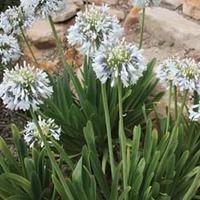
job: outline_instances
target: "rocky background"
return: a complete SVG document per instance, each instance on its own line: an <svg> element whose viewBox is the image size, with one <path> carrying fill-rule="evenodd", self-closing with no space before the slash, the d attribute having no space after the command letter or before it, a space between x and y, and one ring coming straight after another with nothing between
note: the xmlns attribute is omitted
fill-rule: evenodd
<svg viewBox="0 0 200 200"><path fill-rule="evenodd" d="M161 6L156 8L148 8L146 11L144 53L148 59L155 57L159 60L162 60L172 55L185 56L191 56L200 61L200 0L163 0ZM41 66L45 69L51 72L58 72L61 66L55 47L55 41L48 21L44 20L37 20L34 24L27 32L27 36L31 43L35 54ZM126 31L125 36L128 41L133 42L138 42L139 36L139 24L141 11L137 8L133 8L131 0L126 1L124 0L90 0L90 3L94 3L98 5L105 3L110 6L110 15L116 15L123 25ZM84 4L83 0L66 0L66 7L63 11L56 14L53 18L57 30L61 38L65 51L66 58L69 63L73 63L75 68L80 66L83 58L77 51L77 50L67 44L66 38L67 30L74 22L74 18L79 10L84 9ZM25 46L24 48L24 58L32 62L31 56Z"/></svg>

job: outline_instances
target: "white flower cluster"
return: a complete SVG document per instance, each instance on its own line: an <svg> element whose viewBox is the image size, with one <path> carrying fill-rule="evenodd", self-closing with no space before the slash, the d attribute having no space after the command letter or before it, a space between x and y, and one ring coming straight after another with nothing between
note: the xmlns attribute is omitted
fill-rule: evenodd
<svg viewBox="0 0 200 200"><path fill-rule="evenodd" d="M0 16L0 30L1 30L6 34L10 35L11 34L15 35L20 33L20 26L24 28L26 28L30 27L33 21L33 16L31 15L25 15L25 14L21 8L22 7L18 7L14 6L13 8L9 7L6 11L1 13Z"/></svg>
<svg viewBox="0 0 200 200"><path fill-rule="evenodd" d="M5 65L12 61L14 61L18 60L21 54L20 48L18 44L18 42L12 35L0 34L0 62Z"/></svg>
<svg viewBox="0 0 200 200"><path fill-rule="evenodd" d="M93 68L95 72L97 77L103 84L109 79L111 79L111 86L114 86L118 79L119 77L126 88L130 85L134 85L143 74L147 67L144 61L144 59L140 50L135 45L127 44L122 38L122 41L115 41L112 43L109 41L104 43L95 54L94 57Z"/></svg>
<svg viewBox="0 0 200 200"><path fill-rule="evenodd" d="M90 55L97 50L97 48L101 45L103 41L111 39L115 39L122 35L124 29L120 26L119 22L116 17L111 16L108 11L109 11L109 8L105 5L104 5L100 7L93 5L92 5L84 12L79 12L76 18L76 21L74 25L69 29L69 33L67 37L68 38L68 42L72 45L79 45L82 53L87 55L90 54Z"/></svg>
<svg viewBox="0 0 200 200"><path fill-rule="evenodd" d="M19 66L18 64L12 69L10 70L6 69L4 74L3 81L0 85L0 96L2 99L7 108L13 110L23 110L25 111L31 108L33 108L33 110L37 110L39 105L43 104L43 100L50 97L53 91L46 73L42 71L44 70L39 69L35 69L25 62L23 66Z"/></svg>
<svg viewBox="0 0 200 200"><path fill-rule="evenodd" d="M143 8L151 6L158 6L160 4L161 0L133 0L133 5L140 8Z"/></svg>
<svg viewBox="0 0 200 200"><path fill-rule="evenodd" d="M168 59L158 66L157 72L157 76L161 81L163 83L169 85L169 82L172 82L172 85L177 87L178 88L182 91L188 90L191 92L198 91L196 92L200 93L200 63L196 63L193 59L189 58L182 59L178 58L171 58L173 59Z"/></svg>
<svg viewBox="0 0 200 200"><path fill-rule="evenodd" d="M189 110L189 116L190 120L195 121L199 121L200 119L200 103L197 105L193 105Z"/></svg>
<svg viewBox="0 0 200 200"><path fill-rule="evenodd" d="M47 16L52 14L62 9L64 6L65 5L63 0L21 0L21 5L20 5L23 9L26 14L42 17L47 17Z"/></svg>
<svg viewBox="0 0 200 200"><path fill-rule="evenodd" d="M47 140L51 138L56 139L54 140L59 140L61 131L61 127L60 127L56 124L55 124L54 120L50 118L46 120L44 118L43 120L41 116L38 116L38 123L43 132L43 133ZM33 147L35 143L43 148L44 144L41 137L37 127L34 122L28 122L23 133L24 133L24 137L25 141L30 147L31 148ZM51 143L50 140L49 143Z"/></svg>

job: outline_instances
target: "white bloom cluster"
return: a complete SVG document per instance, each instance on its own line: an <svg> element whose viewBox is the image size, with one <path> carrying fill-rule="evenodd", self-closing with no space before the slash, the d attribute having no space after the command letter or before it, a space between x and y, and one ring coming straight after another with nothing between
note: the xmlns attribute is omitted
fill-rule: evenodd
<svg viewBox="0 0 200 200"><path fill-rule="evenodd" d="M161 81L163 83L169 85L169 82L172 82L172 85L177 86L180 90L181 91L188 90L191 92L196 91L200 94L200 63L196 63L193 59L189 58L182 59L178 58L171 58L173 59L168 59L158 66L157 72L157 76Z"/></svg>
<svg viewBox="0 0 200 200"><path fill-rule="evenodd" d="M133 5L140 8L143 8L151 6L158 6L160 4L161 0L133 0Z"/></svg>
<svg viewBox="0 0 200 200"><path fill-rule="evenodd" d="M3 81L0 85L0 96L2 99L7 108L13 110L23 110L25 111L31 108L35 109L34 110L38 109L38 106L43 103L43 100L51 96L51 95L53 91L46 73L42 70L37 68L38 69L35 69L25 62L23 66L19 66L18 64L12 69L10 70L6 69L4 74Z"/></svg>
<svg viewBox="0 0 200 200"><path fill-rule="evenodd" d="M12 61L14 61L18 60L21 54L20 48L18 44L18 42L12 35L0 34L0 62L5 65Z"/></svg>
<svg viewBox="0 0 200 200"><path fill-rule="evenodd" d="M14 6L13 8L9 7L6 11L1 13L0 16L0 30L1 30L6 34L10 35L11 34L19 34L20 32L20 26L24 28L26 28L30 27L33 21L33 16L31 15L26 15L21 8L22 7L18 7Z"/></svg>
<svg viewBox="0 0 200 200"><path fill-rule="evenodd" d="M196 105L193 105L189 110L189 116L190 120L195 121L199 121L200 119L200 104Z"/></svg>
<svg viewBox="0 0 200 200"><path fill-rule="evenodd" d="M61 127L60 127L56 124L55 124L54 120L50 118L46 120L44 119L39 115L38 117L38 121L39 125L43 132L43 133L47 140L50 138L54 138L55 140L59 140L61 131ZM31 148L33 147L35 143L43 148L44 144L41 137L37 127L34 122L28 122L23 133L24 133L24 137L25 141ZM49 142L51 143L50 140Z"/></svg>
<svg viewBox="0 0 200 200"><path fill-rule="evenodd" d="M42 17L47 17L47 16L52 14L62 9L64 6L65 5L63 0L21 0L21 5L20 5L26 14L31 15Z"/></svg>
<svg viewBox="0 0 200 200"><path fill-rule="evenodd" d="M139 78L142 77L143 73L146 69L147 67L144 60L142 53L141 54L142 51L138 49L135 45L127 44L122 38L122 41L115 41L112 43L108 41L109 42L104 42L104 43L95 54L94 57L93 68L95 72L98 79L103 83L104 83L109 79L111 79L111 86L114 86L118 79L119 77L125 87L136 84Z"/></svg>
<svg viewBox="0 0 200 200"><path fill-rule="evenodd" d="M71 28L70 26L68 37L67 35L68 41L71 45L79 45L82 53L87 55L90 54L94 53L104 40L115 39L122 35L123 33L123 29L120 25L119 22L116 17L111 16L108 11L109 11L109 8L105 5L104 5L100 7L96 6L94 4L88 8L85 12L79 12L77 15L75 23Z"/></svg>

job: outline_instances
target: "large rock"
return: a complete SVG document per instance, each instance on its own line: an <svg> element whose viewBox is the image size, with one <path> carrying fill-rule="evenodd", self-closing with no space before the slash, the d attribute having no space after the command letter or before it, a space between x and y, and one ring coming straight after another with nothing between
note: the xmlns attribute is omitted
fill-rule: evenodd
<svg viewBox="0 0 200 200"><path fill-rule="evenodd" d="M200 20L200 0L184 0L183 7L183 13L195 19Z"/></svg>
<svg viewBox="0 0 200 200"><path fill-rule="evenodd" d="M53 35L52 30L48 21L46 20L37 20L27 32L28 39L31 41L34 46L40 49L42 49L54 47L56 46L55 40ZM55 27L59 36L63 42L67 28L67 26L63 24L56 24Z"/></svg>
<svg viewBox="0 0 200 200"><path fill-rule="evenodd" d="M200 45L199 41L200 37L200 25L197 24L189 20L188 20L181 15L173 11L167 10L169 9L162 8L158 7L160 8L147 8L146 13L146 30L153 34L158 38L161 40L165 40L167 42L173 43L184 46L187 48L192 49L200 50Z"/></svg>
<svg viewBox="0 0 200 200"><path fill-rule="evenodd" d="M164 0L162 1L170 5L174 8L176 8L182 5L183 4L183 0Z"/></svg>
<svg viewBox="0 0 200 200"><path fill-rule="evenodd" d="M59 23L64 22L74 17L77 13L77 12L80 8L79 6L73 3L69 3L71 4L66 5L64 9L57 13L52 16L52 18L54 22L55 23Z"/></svg>
<svg viewBox="0 0 200 200"><path fill-rule="evenodd" d="M119 21L120 21L124 20L125 16L125 14L123 10L121 10L114 8L110 8L109 13L111 14L109 15L116 16L117 17Z"/></svg>

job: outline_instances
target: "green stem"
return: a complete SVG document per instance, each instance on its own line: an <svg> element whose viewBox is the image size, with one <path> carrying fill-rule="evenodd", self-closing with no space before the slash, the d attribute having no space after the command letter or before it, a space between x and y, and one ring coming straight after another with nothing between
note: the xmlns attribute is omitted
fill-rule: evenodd
<svg viewBox="0 0 200 200"><path fill-rule="evenodd" d="M170 82L169 98L168 102L168 106L167 119L166 132L167 133L169 129L170 120L170 116L171 104L172 88L172 82Z"/></svg>
<svg viewBox="0 0 200 200"><path fill-rule="evenodd" d="M177 97L178 99L177 94L177 88L178 87L174 86L174 94L175 108L175 119L177 119L178 113L178 103L177 105L178 100Z"/></svg>
<svg viewBox="0 0 200 200"><path fill-rule="evenodd" d="M194 105L199 104L199 96L197 92L198 91L194 91L194 102L193 103ZM198 108L195 108L194 111L198 112Z"/></svg>
<svg viewBox="0 0 200 200"><path fill-rule="evenodd" d="M74 74L72 67L69 65L68 64L66 60L64 51L62 45L61 41L58 35L53 21L51 16L48 17L51 28L55 39L57 48L59 53L60 58L64 68L66 68L69 75L75 88L78 95L81 103L83 103L85 102L85 98L83 93L82 92L82 87L79 81L78 80L78 79Z"/></svg>
<svg viewBox="0 0 200 200"><path fill-rule="evenodd" d="M38 68L39 66L39 65L33 51L29 43L28 39L27 39L23 29L20 25L20 30L23 38L30 52L34 62L35 63Z"/></svg>
<svg viewBox="0 0 200 200"><path fill-rule="evenodd" d="M142 21L140 34L140 38L139 49L141 49L143 45L143 41L144 31L145 17L145 8L143 8L142 13Z"/></svg>
<svg viewBox="0 0 200 200"><path fill-rule="evenodd" d="M44 142L44 145L47 151L47 153L49 157L53 167L59 178L62 186L63 186L63 189L68 197L69 197L70 200L72 199L72 200L74 199L69 188L61 171L57 163L53 154L50 149L49 144L46 139L41 128L39 124L36 116L33 110L31 109L30 108L30 112L33 120L39 132L40 136L41 137L43 142Z"/></svg>
<svg viewBox="0 0 200 200"><path fill-rule="evenodd" d="M101 87L102 96L103 100L104 111L105 115L106 127L107 133L108 145L109 153L111 168L112 179L114 179L115 169L114 163L114 159L112 143L112 138L111 129L110 118L108 104L107 96L106 91L106 85L104 84L102 84Z"/></svg>
<svg viewBox="0 0 200 200"><path fill-rule="evenodd" d="M119 137L121 149L121 153L123 166L123 182L124 190L128 189L127 188L127 167L126 169L127 165L126 152L126 138L124 130L123 115L123 111L122 94L122 84L120 80L118 78L118 93L119 109ZM124 198L127 199L127 198L128 197Z"/></svg>

